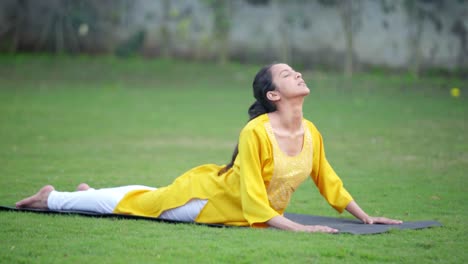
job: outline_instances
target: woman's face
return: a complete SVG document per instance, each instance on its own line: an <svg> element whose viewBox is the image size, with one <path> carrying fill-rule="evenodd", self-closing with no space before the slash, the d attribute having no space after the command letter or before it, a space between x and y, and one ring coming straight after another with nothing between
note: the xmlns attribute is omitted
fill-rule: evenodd
<svg viewBox="0 0 468 264"><path fill-rule="evenodd" d="M310 91L303 79L301 73L294 71L289 65L285 64L274 64L270 69L272 77L273 82L275 86L281 97L289 98L298 97L303 97L309 95Z"/></svg>

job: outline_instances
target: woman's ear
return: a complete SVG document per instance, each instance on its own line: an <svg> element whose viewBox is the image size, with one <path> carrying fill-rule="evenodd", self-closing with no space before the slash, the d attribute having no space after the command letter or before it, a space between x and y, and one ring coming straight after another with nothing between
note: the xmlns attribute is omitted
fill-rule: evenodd
<svg viewBox="0 0 468 264"><path fill-rule="evenodd" d="M279 100L280 98L280 96L278 92L274 91L268 91L266 94L267 99L270 101L275 102Z"/></svg>

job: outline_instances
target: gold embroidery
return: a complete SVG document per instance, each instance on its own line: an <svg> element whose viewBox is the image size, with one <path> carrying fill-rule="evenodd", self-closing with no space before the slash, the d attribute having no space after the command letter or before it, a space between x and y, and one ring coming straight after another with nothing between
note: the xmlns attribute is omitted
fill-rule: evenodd
<svg viewBox="0 0 468 264"><path fill-rule="evenodd" d="M305 122L303 123L304 131L303 147L302 148L301 153L293 157L286 155L279 147L270 123L268 121L265 125L266 130L273 148L274 170L273 175L267 188L268 197L272 208L282 213L286 208L294 191L298 188L301 183L307 179L311 172L312 168L312 159L313 153L312 138Z"/></svg>

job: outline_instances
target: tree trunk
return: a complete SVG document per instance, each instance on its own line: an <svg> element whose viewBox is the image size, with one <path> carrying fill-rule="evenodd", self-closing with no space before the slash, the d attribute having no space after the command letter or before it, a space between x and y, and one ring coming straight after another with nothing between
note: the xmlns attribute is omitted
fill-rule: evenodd
<svg viewBox="0 0 468 264"><path fill-rule="evenodd" d="M170 34L168 26L168 22L170 17L170 0L162 0L162 7L163 17L160 28L161 44L161 56L165 58L169 58L171 55L170 45L171 43Z"/></svg>
<svg viewBox="0 0 468 264"><path fill-rule="evenodd" d="M345 52L344 71L344 75L350 77L353 73L353 56L354 52L353 39L353 0L340 0L339 4L339 8L343 29L345 37L345 45L346 47Z"/></svg>
<svg viewBox="0 0 468 264"><path fill-rule="evenodd" d="M230 51L229 40L231 19L232 5L232 0L214 0L212 4L214 15L215 38L217 43L218 43L217 58L218 63L223 64L227 63L229 60L229 49Z"/></svg>
<svg viewBox="0 0 468 264"><path fill-rule="evenodd" d="M420 65L422 56L421 51L421 37L423 29L423 18L422 11L418 5L416 1L410 0L406 0L406 6L409 24L410 28L409 33L409 47L410 53L409 71L415 78L419 78L420 72Z"/></svg>
<svg viewBox="0 0 468 264"><path fill-rule="evenodd" d="M288 27L287 22L284 15L284 11L281 8L280 4L285 2L279 0L273 0L274 8L274 12L277 18L276 20L280 38L278 50L278 55L277 55L281 62L292 64L291 58L290 37L288 33Z"/></svg>

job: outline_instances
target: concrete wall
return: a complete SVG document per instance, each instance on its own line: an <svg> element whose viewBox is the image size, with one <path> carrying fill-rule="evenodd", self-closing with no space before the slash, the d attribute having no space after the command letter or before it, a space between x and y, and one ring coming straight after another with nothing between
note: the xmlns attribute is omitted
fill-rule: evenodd
<svg viewBox="0 0 468 264"><path fill-rule="evenodd" d="M353 0L352 15L354 64L358 67L373 66L381 66L393 68L408 68L417 61L422 67L451 69L468 67L468 1L449 0L442 1L372 0ZM251 1L239 0L232 2L230 9L229 53L231 58L244 61L260 61L286 60L292 64L329 66L336 68L343 64L346 51L345 35L338 1L301 0L281 1ZM213 32L214 28L213 9L209 6L210 1L196 0L188 1L176 0L170 2L169 21L168 25L171 37L171 46L175 54L198 57L214 57L218 48ZM160 40L159 27L162 22L161 1L140 0L135 3L133 11L135 24L131 28L144 27L150 40L145 45L147 50L158 49Z"/></svg>
<svg viewBox="0 0 468 264"><path fill-rule="evenodd" d="M83 52L90 49L108 51L125 48L132 49L136 46L147 56L176 56L200 59L213 59L225 51L231 60L259 62L283 61L296 65L341 69L345 62L346 54L352 53L354 67L358 69L370 66L387 67L396 69L425 68L450 69L468 69L468 0L344 0L291 0L287 1L275 0L239 0L223 1L227 4L227 11L221 14L213 6L216 0L117 0L99 2L100 10L96 14L104 14L113 21L101 21L99 25L106 25L106 32L95 30L96 26L89 21L89 35L77 37ZM37 32L41 32L38 21L32 20L36 28L29 31L27 40L44 37ZM341 3L352 3L351 13L351 22L344 20ZM347 45L346 25L352 27L352 50ZM0 21L8 20L9 16L0 12ZM5 0L4 4L14 5L15 0ZM57 4L64 3L59 1L48 1ZM29 12L33 12L36 8L28 8ZM30 4L39 2L23 1ZM230 26L220 28L225 23Z"/></svg>

